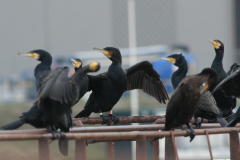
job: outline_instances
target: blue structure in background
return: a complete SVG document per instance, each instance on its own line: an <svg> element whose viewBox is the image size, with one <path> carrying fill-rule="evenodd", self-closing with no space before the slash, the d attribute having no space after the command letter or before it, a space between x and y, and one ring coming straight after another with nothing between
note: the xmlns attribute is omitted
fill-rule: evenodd
<svg viewBox="0 0 240 160"><path fill-rule="evenodd" d="M177 67L171 63L167 61L163 60L157 60L153 62L152 63L153 67L158 73L161 77L161 81L162 80L165 87L169 95L170 94L174 91L171 81L171 77L174 71L177 70ZM187 61L188 65L188 73L186 74L190 75L195 74L197 70L196 69L197 64L196 59L194 55L190 53L183 53L183 55ZM161 54L161 57L166 57L172 54L170 53L164 53L166 54Z"/></svg>

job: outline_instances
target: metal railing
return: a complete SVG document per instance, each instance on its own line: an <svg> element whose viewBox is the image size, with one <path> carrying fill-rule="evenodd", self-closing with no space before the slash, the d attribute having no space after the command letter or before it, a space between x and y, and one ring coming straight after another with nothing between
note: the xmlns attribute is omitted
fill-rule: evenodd
<svg viewBox="0 0 240 160"><path fill-rule="evenodd" d="M115 160L114 149L114 142L121 141L136 141L136 147L137 149L136 154L137 160L147 160L146 151L146 143L150 138L157 137L161 138L164 137L166 138L165 143L165 160L174 160L179 159L177 149L175 142L175 137L187 136L187 131L182 131L177 129L174 131L163 131L161 132L157 131L164 127L164 124L158 124L130 126L109 126L113 123L111 121L107 126L83 127L83 124L102 124L102 118L81 118L72 120L77 127L70 130L70 132L65 134L67 139L71 140L75 140L75 160L86 160L86 144L102 142L108 142L108 160ZM0 132L0 141L8 141L31 140L38 140L39 144L39 160L50 160L49 145L49 139L53 138L52 134L48 133L45 129L37 129L35 130L25 130L3 131ZM195 127L194 126L196 135L206 135L211 159L213 159L210 140L209 139L209 134L230 134L230 158L236 160L240 160L239 136L240 128L240 124L237 124L235 127L223 128L217 123L212 124L208 124L204 123L200 129ZM164 123L165 121L164 116L138 116L134 117L119 117L119 123L142 123L147 122ZM155 141L152 143L153 151L153 160L159 160L159 141ZM58 139L61 138L59 134Z"/></svg>

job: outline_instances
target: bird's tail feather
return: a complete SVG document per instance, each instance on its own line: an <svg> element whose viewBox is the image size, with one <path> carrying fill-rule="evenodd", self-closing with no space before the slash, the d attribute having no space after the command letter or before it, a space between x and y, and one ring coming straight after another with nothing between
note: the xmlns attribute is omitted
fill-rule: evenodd
<svg viewBox="0 0 240 160"><path fill-rule="evenodd" d="M92 112L87 109L84 109L73 118L76 118L89 117L91 113Z"/></svg>
<svg viewBox="0 0 240 160"><path fill-rule="evenodd" d="M61 155L68 156L68 140L64 139L65 140L59 140L58 146L59 144L59 151L63 154Z"/></svg>
<svg viewBox="0 0 240 160"><path fill-rule="evenodd" d="M20 120L15 121L6 125L2 126L0 129L7 130L11 130L16 129L22 126L25 122L26 121L24 121L20 119Z"/></svg>
<svg viewBox="0 0 240 160"><path fill-rule="evenodd" d="M222 117L216 117L218 121L222 127L226 126L228 124L226 120Z"/></svg>

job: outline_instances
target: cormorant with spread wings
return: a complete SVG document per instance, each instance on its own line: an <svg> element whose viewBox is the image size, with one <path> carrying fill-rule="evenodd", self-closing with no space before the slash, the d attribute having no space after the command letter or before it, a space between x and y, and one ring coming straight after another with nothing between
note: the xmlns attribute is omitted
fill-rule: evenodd
<svg viewBox="0 0 240 160"><path fill-rule="evenodd" d="M103 123L107 123L111 118L115 124L118 123L118 118L112 115L111 111L114 106L119 100L124 92L135 89L142 89L142 91L152 96L160 103L164 103L169 99L168 95L160 78L160 76L153 68L152 64L147 61L143 61L125 70L122 69L122 58L119 49L111 47L109 47L102 49L94 48L94 50L100 51L112 61L112 63L109 67L107 72L100 74L96 76L88 76L89 80L89 85L88 90L93 90L84 108L80 113L75 116L75 118L89 117L92 112L96 113L100 113L103 118ZM102 116L102 112L106 112L109 111L109 116Z"/></svg>

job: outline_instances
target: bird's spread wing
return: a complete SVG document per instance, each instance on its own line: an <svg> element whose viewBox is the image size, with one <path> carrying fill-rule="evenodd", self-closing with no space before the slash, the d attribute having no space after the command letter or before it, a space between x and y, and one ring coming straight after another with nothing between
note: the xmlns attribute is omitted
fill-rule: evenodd
<svg viewBox="0 0 240 160"><path fill-rule="evenodd" d="M239 68L232 72L229 76L224 79L216 86L212 92L212 94L216 92L220 87L230 80L236 76L240 74L240 66Z"/></svg>
<svg viewBox="0 0 240 160"><path fill-rule="evenodd" d="M158 73L154 70L152 65L150 62L146 61L143 61L125 70L125 72L127 76L127 90L140 89L142 89L142 91L154 97L157 101L161 103L165 103L165 101L169 99L168 95Z"/></svg>
<svg viewBox="0 0 240 160"><path fill-rule="evenodd" d="M107 72L105 72L94 76L92 75L88 75L89 83L88 87L88 91L94 90L102 81L103 79L104 81L107 77Z"/></svg>
<svg viewBox="0 0 240 160"><path fill-rule="evenodd" d="M216 102L213 96L210 91L206 91L208 92L204 92L201 96L198 102L197 107L202 110L208 112L213 113L220 116L222 115L221 111L217 106Z"/></svg>
<svg viewBox="0 0 240 160"><path fill-rule="evenodd" d="M39 89L35 99L35 102L43 98L48 98L52 99L61 103L67 103L73 101L75 101L78 96L78 92L76 88L75 89L73 84L72 86L71 80L68 77L69 68L68 67L64 67L62 68L58 68L50 72L46 78L42 81L39 87Z"/></svg>

